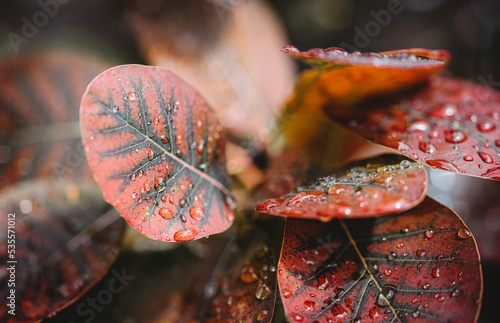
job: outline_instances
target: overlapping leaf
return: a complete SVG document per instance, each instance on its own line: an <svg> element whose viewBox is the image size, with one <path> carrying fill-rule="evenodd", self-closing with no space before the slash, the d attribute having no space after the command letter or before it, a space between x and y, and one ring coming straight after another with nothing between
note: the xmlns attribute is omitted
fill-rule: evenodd
<svg viewBox="0 0 500 323"><path fill-rule="evenodd" d="M81 143L78 121L79 101L89 81L109 65L90 55L86 55L67 50L53 50L17 56L0 63L0 141L0 187L4 187L17 181L42 177L51 177L54 181L61 182L72 177L91 178Z"/></svg>
<svg viewBox="0 0 500 323"><path fill-rule="evenodd" d="M225 166L224 148L225 136L215 114L198 93L172 73L159 68L136 65L114 67L101 74L92 81L82 99L81 108L82 135L87 158L96 180L102 189L105 199L115 206L130 224L144 234L154 239L168 241L188 241L226 230L234 220L230 204L229 180Z"/></svg>
<svg viewBox="0 0 500 323"><path fill-rule="evenodd" d="M482 275L475 241L465 225L455 213L428 197L424 202L414 209L395 216L358 220L335 220L327 224L314 221L288 219L278 270L278 281L282 298L287 315L291 322L329 322L334 321L357 322L371 321L382 322L473 322L477 320L482 294Z"/></svg>
<svg viewBox="0 0 500 323"><path fill-rule="evenodd" d="M2 278L4 286L1 291L2 298L0 320L11 322L31 322L40 320L73 302L100 279L106 272L120 250L119 244L124 230L124 223L115 210L104 212L110 208L102 199L100 191L95 183L68 183L63 185L52 183L48 179L18 184L1 192L4 198L1 202L2 230L0 242L2 252L0 269L2 273L7 273ZM15 291L16 308L14 316L7 314L10 291L12 287ZM9 269L14 266L14 286L7 287L7 280L11 278ZM15 248L7 247L7 243L15 244Z"/></svg>
<svg viewBox="0 0 500 323"><path fill-rule="evenodd" d="M260 0L242 1L218 1L195 0L176 2L164 2L136 0L128 14L128 20L148 64L165 67L178 75L201 92L220 117L221 122L231 137L241 139L250 138L257 142L266 142L268 132L285 99L294 76L293 60L276 50L286 43L286 36L276 17L267 5Z"/></svg>
<svg viewBox="0 0 500 323"><path fill-rule="evenodd" d="M327 108L327 113L334 119L353 130L358 134L376 143L396 149L410 157L433 167L464 174L497 180L500 180L500 93L488 87L449 77L439 77L432 80L427 88L397 102L367 109L358 108L351 111L349 116L339 115L335 109Z"/></svg>
<svg viewBox="0 0 500 323"><path fill-rule="evenodd" d="M205 289L206 312L203 316L207 322L241 322L245 321L258 322L271 322L273 315L277 292L276 277L276 263L272 250L266 240L265 233L253 230L239 236L228 244L223 252Z"/></svg>
<svg viewBox="0 0 500 323"><path fill-rule="evenodd" d="M419 163L411 162L403 156L393 155L385 155L350 164L336 171L332 175L318 179L312 186L300 186L294 191L280 197L264 200L257 205L256 210L268 214L328 221L334 218L353 218L377 216L402 212L416 206L424 199L427 188L427 178L425 170Z"/></svg>
<svg viewBox="0 0 500 323"><path fill-rule="evenodd" d="M450 54L443 50L434 51L419 49L414 49L377 53L355 53L349 54L338 47L325 50L317 49L306 52L301 52L294 47L286 46L283 51L317 65L316 69L307 70L303 72L296 83L295 92L287 104L279 125L287 140L293 144L305 150L314 160L318 160L330 151L338 151L339 147L334 146L335 139L342 135L324 117L323 109L326 105L331 109L335 109L338 114L349 112L350 108L368 98L379 97L383 95L391 95L400 91L420 86L424 83L433 75L442 72L448 63ZM339 154L331 153L329 159Z"/></svg>

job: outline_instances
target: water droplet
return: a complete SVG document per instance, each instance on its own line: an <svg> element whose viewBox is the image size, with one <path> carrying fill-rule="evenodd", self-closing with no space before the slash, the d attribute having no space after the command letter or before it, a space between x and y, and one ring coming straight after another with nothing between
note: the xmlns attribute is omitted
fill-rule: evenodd
<svg viewBox="0 0 500 323"><path fill-rule="evenodd" d="M178 145L181 146L183 143L183 137L180 135L176 135L176 140Z"/></svg>
<svg viewBox="0 0 500 323"><path fill-rule="evenodd" d="M260 300L263 300L270 296L272 292L271 291L267 285L263 284L259 284L255 293L255 297Z"/></svg>
<svg viewBox="0 0 500 323"><path fill-rule="evenodd" d="M281 205L283 202L283 200L281 199L269 199L261 202L256 206L256 210L261 212L265 212L270 210L276 207Z"/></svg>
<svg viewBox="0 0 500 323"><path fill-rule="evenodd" d="M425 256L425 251L422 249L418 249L416 253L416 254L418 257L422 257Z"/></svg>
<svg viewBox="0 0 500 323"><path fill-rule="evenodd" d="M315 303L314 301L306 300L307 301L303 301L305 302L303 303L307 311L314 311L315 309Z"/></svg>
<svg viewBox="0 0 500 323"><path fill-rule="evenodd" d="M245 283L252 283L258 280L259 276L259 272L257 268L253 265L248 265L242 269L240 276L240 279Z"/></svg>
<svg viewBox="0 0 500 323"><path fill-rule="evenodd" d="M365 178L366 176L366 174L362 171L354 171L352 175L353 180L354 179L359 178Z"/></svg>
<svg viewBox="0 0 500 323"><path fill-rule="evenodd" d="M392 270L388 268L388 270L387 268L384 272L386 276L391 276L392 274Z"/></svg>
<svg viewBox="0 0 500 323"><path fill-rule="evenodd" d="M257 322L261 322L263 320L268 316L269 312L268 310L263 310L257 315L256 320Z"/></svg>
<svg viewBox="0 0 500 323"><path fill-rule="evenodd" d="M413 312L412 315L414 318L418 318L420 314L421 313L417 310Z"/></svg>
<svg viewBox="0 0 500 323"><path fill-rule="evenodd" d="M467 155L462 158L466 161L473 161L474 159L471 155Z"/></svg>
<svg viewBox="0 0 500 323"><path fill-rule="evenodd" d="M479 155L483 162L489 164L493 163L493 159L489 154L482 152L478 152L477 154Z"/></svg>
<svg viewBox="0 0 500 323"><path fill-rule="evenodd" d="M166 135L164 134L163 133L160 137L160 139L163 144L167 144L168 143L168 139Z"/></svg>
<svg viewBox="0 0 500 323"><path fill-rule="evenodd" d="M399 242L401 243L398 243L397 248L400 249L404 247L404 243L403 242Z"/></svg>
<svg viewBox="0 0 500 323"><path fill-rule="evenodd" d="M457 110L454 104L446 103L445 104L441 104L439 105L428 114L434 117L446 119L454 117L457 113Z"/></svg>
<svg viewBox="0 0 500 323"><path fill-rule="evenodd" d="M167 200L167 197L164 195L161 196L161 201L164 202L168 201Z"/></svg>
<svg viewBox="0 0 500 323"><path fill-rule="evenodd" d="M445 136L445 140L450 143L461 143L465 141L468 138L466 134L463 132L459 130L450 130L448 131L447 131Z"/></svg>
<svg viewBox="0 0 500 323"><path fill-rule="evenodd" d="M183 198L179 200L179 206L182 208L184 208L188 203L186 199Z"/></svg>
<svg viewBox="0 0 500 323"><path fill-rule="evenodd" d="M433 145L428 141L422 141L420 142L419 143L419 149L423 152L430 154L432 154L436 152L436 149L434 145Z"/></svg>
<svg viewBox="0 0 500 323"><path fill-rule="evenodd" d="M131 195L131 198L134 199L138 197L139 196L137 192L133 192Z"/></svg>
<svg viewBox="0 0 500 323"><path fill-rule="evenodd" d="M425 231L425 236L429 239L433 238L434 236L434 231L431 229L429 229Z"/></svg>
<svg viewBox="0 0 500 323"><path fill-rule="evenodd" d="M159 211L160 217L161 215L164 219L169 220L173 218L174 216L174 214L172 210L168 208L163 208L165 207L159 209Z"/></svg>
<svg viewBox="0 0 500 323"><path fill-rule="evenodd" d="M496 139L498 140L495 140L495 145L498 147L500 147L500 139Z"/></svg>
<svg viewBox="0 0 500 323"><path fill-rule="evenodd" d="M290 298L292 296L292 292L288 289L283 289L282 294L284 298Z"/></svg>
<svg viewBox="0 0 500 323"><path fill-rule="evenodd" d="M165 177L161 176L157 176L159 177L155 177L154 182L154 186L155 190L159 191L165 188L166 184Z"/></svg>
<svg viewBox="0 0 500 323"><path fill-rule="evenodd" d="M139 170L138 173L138 177L141 178L144 176L144 172L141 170Z"/></svg>
<svg viewBox="0 0 500 323"><path fill-rule="evenodd" d="M401 228L400 231L400 232L404 234L404 233L408 233L409 232L409 228L406 226L405 226Z"/></svg>
<svg viewBox="0 0 500 323"><path fill-rule="evenodd" d="M115 112L115 114L118 113L119 109L119 107L118 106L114 106L112 110L114 114Z"/></svg>
<svg viewBox="0 0 500 323"><path fill-rule="evenodd" d="M135 181L136 177L136 174L134 173L130 175L130 177L131 181Z"/></svg>
<svg viewBox="0 0 500 323"><path fill-rule="evenodd" d="M424 284L423 287L423 289L427 290L428 288L429 290L430 284Z"/></svg>
<svg viewBox="0 0 500 323"><path fill-rule="evenodd" d="M481 132L490 132L492 131L496 128L495 123L489 120L486 120L479 122L477 125L478 130Z"/></svg>
<svg viewBox="0 0 500 323"><path fill-rule="evenodd" d="M455 288L455 290L454 288L451 294L452 297L456 297L459 293L459 290Z"/></svg>
<svg viewBox="0 0 500 323"><path fill-rule="evenodd" d="M380 315L377 308L374 307L369 310L369 317L373 320L374 320L380 316Z"/></svg>
<svg viewBox="0 0 500 323"><path fill-rule="evenodd" d="M205 213L204 209L200 206L194 206L190 208L189 212L191 217L196 220L200 221L201 220L205 217Z"/></svg>
<svg viewBox="0 0 500 323"><path fill-rule="evenodd" d="M174 240L180 242L185 241L189 241L194 239L198 233L197 230L196 230L192 228L186 228L176 232L174 235Z"/></svg>
<svg viewBox="0 0 500 323"><path fill-rule="evenodd" d="M129 92L127 97L129 101L133 102L134 101L136 100L136 93L134 92Z"/></svg>
<svg viewBox="0 0 500 323"><path fill-rule="evenodd" d="M428 121L424 120L419 120L412 123L409 128L410 131L421 131L425 132L429 130L430 126L430 124Z"/></svg>
<svg viewBox="0 0 500 323"><path fill-rule="evenodd" d="M436 268L433 268L432 271L432 276L433 278L437 278L440 277L440 270L437 266Z"/></svg>
<svg viewBox="0 0 500 323"><path fill-rule="evenodd" d="M154 151L151 149L149 149L148 154L148 159L151 161L154 159L155 155Z"/></svg>
<svg viewBox="0 0 500 323"><path fill-rule="evenodd" d="M150 192L151 188L151 187L148 183L144 183L143 188L144 186L144 190L147 192Z"/></svg>
<svg viewBox="0 0 500 323"><path fill-rule="evenodd" d="M388 284L384 286L377 299L377 304L382 307L386 307L391 305L394 300L395 295L396 291L397 290L395 286Z"/></svg>
<svg viewBox="0 0 500 323"><path fill-rule="evenodd" d="M387 256L387 259L390 260L394 260L397 256L398 255L394 252L389 252Z"/></svg>
<svg viewBox="0 0 500 323"><path fill-rule="evenodd" d="M301 315L297 314L293 314L291 315L294 320L298 322L302 322L303 321L303 317Z"/></svg>
<svg viewBox="0 0 500 323"><path fill-rule="evenodd" d="M471 233L466 229L459 229L457 235L458 233L458 236L462 239L467 239L471 237Z"/></svg>
<svg viewBox="0 0 500 323"><path fill-rule="evenodd" d="M399 165L401 169L403 169L407 168L411 166L411 162L410 161L405 159L406 160L402 160Z"/></svg>

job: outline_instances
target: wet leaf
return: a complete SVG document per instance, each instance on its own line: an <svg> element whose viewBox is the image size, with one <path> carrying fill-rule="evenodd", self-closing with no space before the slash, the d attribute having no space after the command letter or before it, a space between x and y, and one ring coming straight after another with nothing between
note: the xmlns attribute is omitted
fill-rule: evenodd
<svg viewBox="0 0 500 323"><path fill-rule="evenodd" d="M273 315L276 298L277 287L276 282L276 262L272 251L265 239L265 234L256 230L248 231L244 236L240 235L229 243L222 254L205 289L205 298L207 309L203 316L207 322L232 322L236 321L271 322Z"/></svg>
<svg viewBox="0 0 500 323"><path fill-rule="evenodd" d="M379 144L395 149L404 154L429 166L463 174L498 180L500 180L500 93L488 87L455 78L437 77L432 80L427 88L393 104L371 105L369 110L363 109L353 109L351 117L339 116L334 109L326 109L333 118L365 138Z"/></svg>
<svg viewBox="0 0 500 323"><path fill-rule="evenodd" d="M273 215L322 220L329 221L334 218L353 218L377 216L402 212L415 207L424 199L427 188L427 176L424 168L419 163L411 162L403 156L395 155L383 155L378 157L349 164L337 170L331 175L319 178L313 185L298 186L296 190L280 197L264 200L257 205L256 210Z"/></svg>
<svg viewBox="0 0 500 323"><path fill-rule="evenodd" d="M441 50L433 51L418 49L414 49L377 53L349 54L338 48L324 50L320 49L314 49L307 52L300 52L295 47L287 46L282 50L299 58L321 63L317 68L304 71L300 76L295 87L295 92L287 103L285 110L278 121L279 133L284 135L286 141L304 150L315 161L326 160L335 160L340 154L342 148L339 143L350 137L337 129L330 120L326 120L323 108L327 106L338 114L349 113L352 107L369 98L392 95L401 91L420 86L426 82L432 75L440 73L444 70L449 60L449 53Z"/></svg>
<svg viewBox="0 0 500 323"><path fill-rule="evenodd" d="M2 224L1 246L2 246L0 270L5 284L1 292L2 300L0 321L9 318L9 322L31 322L40 320L62 309L76 300L105 274L120 250L120 242L125 225L115 210L106 211L110 208L102 199L101 193L95 183L77 183L55 184L45 179L17 184L2 192L1 208ZM16 317L7 314L7 303L10 290L7 286L11 266L15 266L15 279ZM7 247L10 240L15 240L15 249ZM11 253L6 250L16 250Z"/></svg>
<svg viewBox="0 0 500 323"><path fill-rule="evenodd" d="M0 63L0 129L0 188L24 180L43 177L48 177L59 183L72 178L90 178L90 172L86 163L81 141L78 121L79 101L88 83L101 71L110 66L96 57L67 50L49 50L14 57Z"/></svg>
<svg viewBox="0 0 500 323"><path fill-rule="evenodd" d="M227 130L231 139L237 141L250 138L254 141L266 143L269 129L279 112L291 86L295 70L291 59L277 50L286 43L286 35L278 20L267 4L260 0L242 1L210 0L198 0L167 2L136 0L128 15L128 20L148 64L164 67L172 71L201 92L220 117L221 123Z"/></svg>
<svg viewBox="0 0 500 323"><path fill-rule="evenodd" d="M477 320L482 294L482 275L475 241L465 225L455 213L427 197L424 202L412 210L395 216L353 220L335 220L327 224L315 221L288 219L278 270L278 281L282 298L287 315L291 322L327 322L331 321L360 322L368 321L387 322L473 322Z"/></svg>
<svg viewBox="0 0 500 323"><path fill-rule="evenodd" d="M171 72L160 68L135 65L128 65L109 69L94 79L83 96L81 108L82 135L88 162L106 200L110 202L133 227L152 239L167 241L188 241L226 230L235 219L230 205L229 179L225 166L224 148L225 136L215 114L198 93Z"/></svg>

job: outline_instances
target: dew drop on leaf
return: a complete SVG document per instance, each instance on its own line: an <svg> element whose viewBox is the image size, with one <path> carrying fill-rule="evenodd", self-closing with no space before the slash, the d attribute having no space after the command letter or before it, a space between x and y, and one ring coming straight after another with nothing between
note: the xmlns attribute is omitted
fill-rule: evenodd
<svg viewBox="0 0 500 323"><path fill-rule="evenodd" d="M482 152L478 152L478 154L484 163L490 164L493 163L493 159L489 154Z"/></svg>
<svg viewBox="0 0 500 323"><path fill-rule="evenodd" d="M416 253L417 256L419 257L423 257L425 255L425 251L422 249L418 249Z"/></svg>
<svg viewBox="0 0 500 323"><path fill-rule="evenodd" d="M262 283L263 284L259 284L255 293L255 297L260 300L263 300L267 298L271 293L271 291L268 286Z"/></svg>
<svg viewBox="0 0 500 323"><path fill-rule="evenodd" d="M477 124L477 127L479 131L484 133L493 131L495 128L496 127L494 123L489 120L485 120L487 121L482 121Z"/></svg>
<svg viewBox="0 0 500 323"><path fill-rule="evenodd" d="M118 113L119 109L119 107L118 106L114 106L113 109L113 113L116 113L114 114Z"/></svg>
<svg viewBox="0 0 500 323"><path fill-rule="evenodd" d="M183 208L187 205L187 200L183 198L179 200L179 205L182 209Z"/></svg>
<svg viewBox="0 0 500 323"><path fill-rule="evenodd" d="M408 160L402 160L400 163L400 168L403 169L407 168L411 166L411 162Z"/></svg>
<svg viewBox="0 0 500 323"><path fill-rule="evenodd" d="M383 287L381 292L379 294L377 300L377 304L382 307L386 307L391 305L394 300L395 295L396 291L397 290L395 286L387 284Z"/></svg>
<svg viewBox="0 0 500 323"><path fill-rule="evenodd" d="M198 233L195 229L191 228L186 228L176 232L174 235L174 240L180 242L193 240L196 236Z"/></svg>
<svg viewBox="0 0 500 323"><path fill-rule="evenodd" d="M458 237L460 237L462 239L467 239L471 237L471 233L466 229L459 229L457 235L458 233Z"/></svg>
<svg viewBox="0 0 500 323"><path fill-rule="evenodd" d="M268 316L269 312L268 310L263 310L257 315L256 320L257 322L261 322L263 320Z"/></svg>
<svg viewBox="0 0 500 323"><path fill-rule="evenodd" d="M419 142L419 148L422 152L430 154L432 154L436 152L436 150L435 146L430 143L431 142L426 141L423 141Z"/></svg>
<svg viewBox="0 0 500 323"><path fill-rule="evenodd" d="M129 92L127 98L128 100L132 102L136 100L136 93L134 92Z"/></svg>
<svg viewBox="0 0 500 323"><path fill-rule="evenodd" d="M468 138L466 134L463 132L459 130L450 130L446 133L445 138L445 140L450 143L461 143L465 141Z"/></svg>
<svg viewBox="0 0 500 323"><path fill-rule="evenodd" d="M283 289L282 293L284 298L290 298L292 296L292 292L288 289Z"/></svg>
<svg viewBox="0 0 500 323"><path fill-rule="evenodd" d="M189 212L191 217L196 220L200 221L201 220L205 217L205 213L204 209L200 206L194 206L190 208Z"/></svg>
<svg viewBox="0 0 500 323"><path fill-rule="evenodd" d="M436 268L433 268L432 271L432 276L433 278L437 278L440 277L440 270L437 266Z"/></svg>
<svg viewBox="0 0 500 323"><path fill-rule="evenodd" d="M474 160L474 158L470 155L465 155L463 158L464 160L469 162Z"/></svg>
<svg viewBox="0 0 500 323"><path fill-rule="evenodd" d="M434 236L434 231L430 229L425 231L425 236L429 239L433 238Z"/></svg>
<svg viewBox="0 0 500 323"><path fill-rule="evenodd" d="M240 279L245 283L252 283L258 280L259 276L258 277L259 272L257 268L253 265L248 265L243 268L240 275Z"/></svg>
<svg viewBox="0 0 500 323"><path fill-rule="evenodd" d="M172 210L168 208L160 208L158 212L163 218L169 220L173 218L174 216L174 214Z"/></svg>

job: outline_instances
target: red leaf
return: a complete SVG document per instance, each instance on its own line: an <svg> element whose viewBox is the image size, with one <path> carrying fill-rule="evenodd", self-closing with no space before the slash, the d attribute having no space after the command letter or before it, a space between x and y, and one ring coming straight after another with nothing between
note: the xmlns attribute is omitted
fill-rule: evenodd
<svg viewBox="0 0 500 323"><path fill-rule="evenodd" d="M375 142L398 150L409 157L433 167L464 174L497 180L500 180L500 93L490 88L459 79L442 77L433 79L428 88L392 105L385 104L377 108L367 100L366 104L370 104L370 110L362 109L353 109L351 116L347 118L338 116L335 109L327 109L327 113L360 135Z"/></svg>
<svg viewBox="0 0 500 323"><path fill-rule="evenodd" d="M427 188L427 178L425 170L419 163L413 163L401 156L395 155L383 155L378 157L350 164L336 171L331 176L319 178L315 184L308 186L299 186L295 191L276 199L264 200L257 205L256 210L267 214L328 221L334 218L347 218L370 217L402 212L416 206L424 199Z"/></svg>
<svg viewBox="0 0 500 323"><path fill-rule="evenodd" d="M0 143L0 187L4 187L17 181L42 177L50 177L59 184L69 178L91 178L81 143L78 120L79 102L87 84L101 71L109 66L95 57L66 50L53 50L25 55L19 55L0 64Z"/></svg>
<svg viewBox="0 0 500 323"><path fill-rule="evenodd" d="M271 322L275 305L277 288L276 283L276 262L272 251L265 239L266 235L262 232L251 230L231 241L226 247L214 269L211 281L207 284L206 291L211 291L205 296L208 301L208 312L202 314L206 322L242 322L246 321L259 322Z"/></svg>
<svg viewBox="0 0 500 323"><path fill-rule="evenodd" d="M18 184L2 192L6 198L0 203L6 207L2 209L2 231L8 234L8 239L2 239L0 256L1 262L0 269L1 273L9 273L8 268L15 266L15 286L16 316L7 315L10 288L2 289L2 297L0 321L19 322L31 322L40 320L60 310L75 301L86 291L102 278L120 250L120 243L124 228L124 223L114 209L104 213L109 207L102 199L101 193L95 183L75 183L59 185L43 180ZM15 239L15 249L7 246ZM9 260L18 262L9 264ZM6 252L14 249L14 253Z"/></svg>
<svg viewBox="0 0 500 323"><path fill-rule="evenodd" d="M292 322L328 322L332 321L355 322L371 321L384 322L405 322L420 321L443 322L472 322L477 320L482 294L482 275L475 241L465 225L455 213L428 197L424 202L414 209L395 216L358 220L336 220L326 224L314 221L288 219L278 270L278 281L282 298L287 315Z"/></svg>
<svg viewBox="0 0 500 323"><path fill-rule="evenodd" d="M101 74L92 81L82 99L81 107L82 137L89 164L106 200L116 207L129 223L138 230L152 239L168 241L188 241L226 230L233 222L234 216L228 203L230 199L229 180L225 166L224 150L225 136L215 114L197 92L169 71L158 68L135 65L114 67Z"/></svg>

